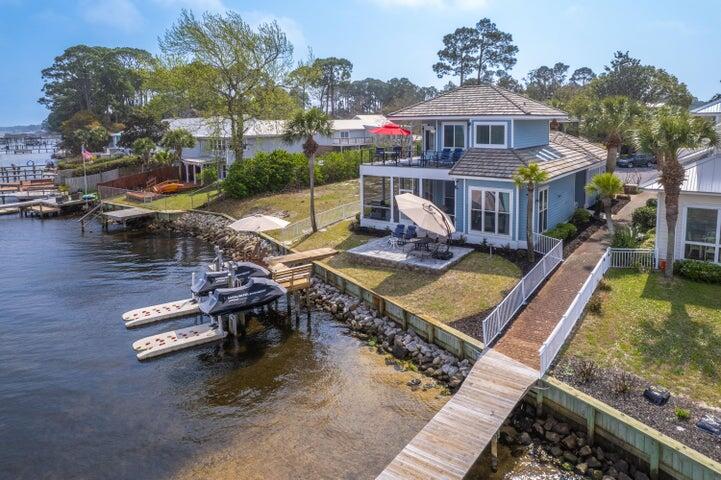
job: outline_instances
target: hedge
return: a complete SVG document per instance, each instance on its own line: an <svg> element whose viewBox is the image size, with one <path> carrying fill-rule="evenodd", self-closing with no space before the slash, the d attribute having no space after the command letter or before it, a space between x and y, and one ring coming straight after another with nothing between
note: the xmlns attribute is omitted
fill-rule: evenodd
<svg viewBox="0 0 721 480"><path fill-rule="evenodd" d="M721 284L721 265L697 260L689 260L678 260L674 262L674 272L680 276L695 281L708 283Z"/></svg>
<svg viewBox="0 0 721 480"><path fill-rule="evenodd" d="M122 167L139 166L141 163L141 159L134 155L127 155L102 161L98 160L90 161L86 163L85 172L89 175L107 171ZM82 162L77 165L72 164L73 169L72 176L78 176L83 175L83 171ZM67 162L66 166L70 166L71 164Z"/></svg>
<svg viewBox="0 0 721 480"><path fill-rule="evenodd" d="M560 239L566 241L572 238L577 232L577 227L570 223L560 223L553 228L545 232L545 235L553 238Z"/></svg>
<svg viewBox="0 0 721 480"><path fill-rule="evenodd" d="M236 162L231 166L223 183L223 190L229 196L238 199L260 194L303 188L309 185L308 159L301 153L290 153L284 150L276 150L269 153L261 152L240 162ZM343 152L332 152L316 157L315 184L319 185L346 180L358 177L362 154L360 150L350 150Z"/></svg>
<svg viewBox="0 0 721 480"><path fill-rule="evenodd" d="M657 208L650 206L644 206L636 209L632 214L632 224L637 230L645 232L656 226Z"/></svg>
<svg viewBox="0 0 721 480"><path fill-rule="evenodd" d="M573 224L577 227L581 227L587 224L591 220L592 214L587 209L583 208L577 208L574 212L569 222Z"/></svg>

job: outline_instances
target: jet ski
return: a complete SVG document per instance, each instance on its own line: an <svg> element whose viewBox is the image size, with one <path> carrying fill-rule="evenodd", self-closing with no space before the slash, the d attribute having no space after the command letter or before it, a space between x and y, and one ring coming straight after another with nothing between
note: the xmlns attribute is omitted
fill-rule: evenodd
<svg viewBox="0 0 721 480"><path fill-rule="evenodd" d="M267 304L278 299L287 293L286 289L274 281L266 278L260 278L252 277L243 285L238 287L228 288L218 288L214 290L206 297L199 301L198 305L200 309L204 314L216 316L237 311L247 310Z"/></svg>
<svg viewBox="0 0 721 480"><path fill-rule="evenodd" d="M269 278L270 272L264 268L251 262L229 262L227 265L228 269L219 271L206 271L194 275L191 287L191 292L194 297L198 297L203 296L218 288L229 287L228 276L232 274L234 286L239 286L245 283L251 278Z"/></svg>

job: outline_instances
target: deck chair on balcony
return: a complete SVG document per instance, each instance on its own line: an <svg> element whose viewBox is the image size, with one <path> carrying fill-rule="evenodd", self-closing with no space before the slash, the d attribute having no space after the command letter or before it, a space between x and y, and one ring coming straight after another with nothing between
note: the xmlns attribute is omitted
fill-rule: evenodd
<svg viewBox="0 0 721 480"><path fill-rule="evenodd" d="M452 163L454 163L454 164L459 160L463 153L463 149L461 148L455 148L453 152L451 158Z"/></svg>
<svg viewBox="0 0 721 480"><path fill-rule="evenodd" d="M377 161L381 161L385 164L385 152L383 148L377 147L375 149L374 159Z"/></svg>
<svg viewBox="0 0 721 480"><path fill-rule="evenodd" d="M438 160L438 164L441 166L448 166L453 164L453 162L451 158L452 154L451 149L449 148L444 148L441 152L439 157Z"/></svg>

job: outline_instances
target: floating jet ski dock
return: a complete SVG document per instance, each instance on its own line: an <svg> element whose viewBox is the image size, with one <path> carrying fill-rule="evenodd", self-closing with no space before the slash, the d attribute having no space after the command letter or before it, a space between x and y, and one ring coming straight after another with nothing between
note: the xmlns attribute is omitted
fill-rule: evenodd
<svg viewBox="0 0 721 480"><path fill-rule="evenodd" d="M140 360L144 360L180 350L224 339L227 335L222 326L222 321L215 324L203 324L175 330L143 338L137 341L132 344L133 349L138 352L136 356Z"/></svg>

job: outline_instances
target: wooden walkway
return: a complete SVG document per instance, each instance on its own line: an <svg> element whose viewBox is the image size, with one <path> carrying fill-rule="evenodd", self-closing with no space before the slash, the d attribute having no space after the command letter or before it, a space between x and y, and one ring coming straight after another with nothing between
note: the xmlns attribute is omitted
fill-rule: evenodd
<svg viewBox="0 0 721 480"><path fill-rule="evenodd" d="M384 480L436 479L441 480L462 479L491 441L513 409L539 377L540 373L490 348L479 358L459 390L449 401L395 458L377 478Z"/></svg>

